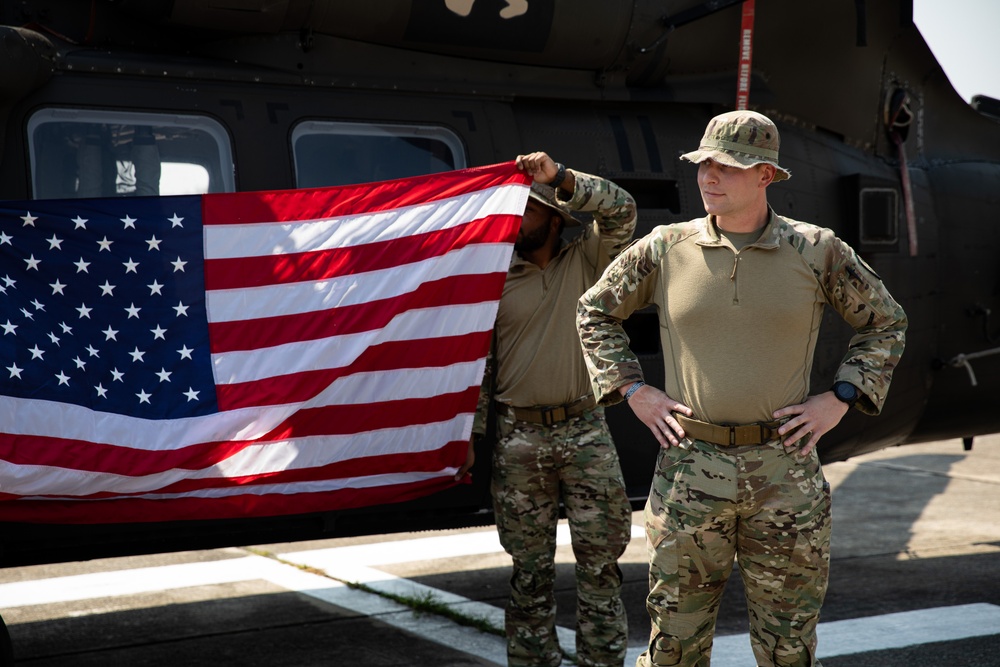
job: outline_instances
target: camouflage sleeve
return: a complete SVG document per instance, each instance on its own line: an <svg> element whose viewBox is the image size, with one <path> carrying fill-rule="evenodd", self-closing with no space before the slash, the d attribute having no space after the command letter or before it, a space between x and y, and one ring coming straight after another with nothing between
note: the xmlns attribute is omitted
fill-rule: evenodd
<svg viewBox="0 0 1000 667"><path fill-rule="evenodd" d="M882 409L894 370L900 359L904 349L907 318L902 308L892 297L877 274L858 256L852 248L835 236L826 244L825 263L822 283L828 302L856 331L836 374L835 381L847 381L859 388L862 394L857 406L860 411L870 415L877 415Z"/></svg>
<svg viewBox="0 0 1000 667"><path fill-rule="evenodd" d="M628 247L610 264L599 281L581 297L578 307L577 324L585 359L591 377L593 392L601 405L610 405L623 400L617 388L644 378L637 356L629 349L629 339L621 323L634 312L651 303L657 283L663 246L657 228L652 233Z"/></svg>
<svg viewBox="0 0 1000 667"><path fill-rule="evenodd" d="M576 183L572 197L565 203L569 209L592 213L596 222L601 245L608 257L613 258L631 241L637 225L637 208L633 197L625 190L611 181L571 169ZM562 190L557 190L557 196L564 194Z"/></svg>
<svg viewBox="0 0 1000 667"><path fill-rule="evenodd" d="M491 346L486 358L483 378L480 389L476 412L474 418L472 430L472 435L482 437L486 435L486 425L490 403L492 399L494 374L495 368L495 357L493 344L491 342Z"/></svg>

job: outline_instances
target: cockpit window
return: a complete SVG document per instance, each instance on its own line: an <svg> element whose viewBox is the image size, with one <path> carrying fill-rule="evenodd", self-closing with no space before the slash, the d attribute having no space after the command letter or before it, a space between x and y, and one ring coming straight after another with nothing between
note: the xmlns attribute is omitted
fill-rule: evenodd
<svg viewBox="0 0 1000 667"><path fill-rule="evenodd" d="M195 194L236 191L229 136L217 121L204 116L128 112L109 110L80 110L59 108L40 110L32 115L27 126L32 180L32 195L35 199Z"/></svg>
<svg viewBox="0 0 1000 667"><path fill-rule="evenodd" d="M455 134L443 127L321 121L307 121L298 124L293 131L292 140L297 187L316 187L353 184L394 179L465 168L465 158L461 141Z"/></svg>

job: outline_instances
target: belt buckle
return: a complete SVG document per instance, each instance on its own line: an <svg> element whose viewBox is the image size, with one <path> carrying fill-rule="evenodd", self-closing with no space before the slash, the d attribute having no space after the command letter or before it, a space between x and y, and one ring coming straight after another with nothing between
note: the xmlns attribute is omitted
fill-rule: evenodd
<svg viewBox="0 0 1000 667"><path fill-rule="evenodd" d="M728 434L728 447L736 446L736 435L737 425L723 423L718 425L718 426L726 429ZM726 442L719 442L718 445L726 446Z"/></svg>
<svg viewBox="0 0 1000 667"><path fill-rule="evenodd" d="M555 406L553 407L545 408L541 409L542 424L546 426L551 426L560 421L564 421L566 418L566 409L562 406ZM561 410L561 417L557 419L556 416Z"/></svg>
<svg viewBox="0 0 1000 667"><path fill-rule="evenodd" d="M733 425L728 426L729 432L729 442L730 446L743 446L755 444L761 444L761 437L762 433L760 425L756 423L755 424ZM752 431L756 426L756 439Z"/></svg>

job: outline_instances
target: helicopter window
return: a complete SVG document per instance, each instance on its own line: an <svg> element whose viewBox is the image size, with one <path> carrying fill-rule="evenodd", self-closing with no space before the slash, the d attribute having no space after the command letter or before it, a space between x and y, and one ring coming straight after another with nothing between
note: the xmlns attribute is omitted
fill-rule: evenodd
<svg viewBox="0 0 1000 667"><path fill-rule="evenodd" d="M870 244L879 245L897 244L898 239L898 192L893 188L862 187L859 192L861 244L866 245Z"/></svg>
<svg viewBox="0 0 1000 667"><path fill-rule="evenodd" d="M50 109L35 112L28 122L28 138L32 180L32 197L38 199L91 197L195 194L236 191L229 137L218 122L204 116L129 112L110 110Z"/></svg>
<svg viewBox="0 0 1000 667"><path fill-rule="evenodd" d="M353 184L394 179L465 168L464 147L459 138L448 129L438 126L400 125L322 121L307 121L298 124L293 131L292 140L297 187L316 187Z"/></svg>

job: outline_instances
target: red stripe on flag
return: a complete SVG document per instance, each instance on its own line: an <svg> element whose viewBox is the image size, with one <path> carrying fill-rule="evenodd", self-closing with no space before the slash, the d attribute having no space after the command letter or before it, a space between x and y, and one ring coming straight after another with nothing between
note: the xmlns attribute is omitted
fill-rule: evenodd
<svg viewBox="0 0 1000 667"><path fill-rule="evenodd" d="M468 405L470 414L474 409L479 395L479 386L471 386L467 390L425 398L417 398L361 404L327 406L302 410L293 418L268 433L260 440L269 441L325 435L348 435L384 429L394 429L416 424L430 424L447 421L455 417L454 403Z"/></svg>
<svg viewBox="0 0 1000 667"><path fill-rule="evenodd" d="M219 498L184 497L167 500L149 500L137 498L122 498L94 501L24 500L14 503L0 503L0 521L12 521L36 523L85 524L120 523L143 523L153 521L181 521L273 516L327 512L334 508L339 510L360 508L390 502L397 503L415 499L456 486L451 476L442 476L404 484L387 484L375 487L350 488L327 492L274 494L260 495L248 494Z"/></svg>
<svg viewBox="0 0 1000 667"><path fill-rule="evenodd" d="M390 323L399 314L412 310L443 306L481 303L483 294L499 292L506 278L505 273L450 276L444 279L422 283L415 291L396 297L314 312L228 322L209 323L210 345L212 354L260 349L284 344L342 336L381 329Z"/></svg>
<svg viewBox="0 0 1000 667"><path fill-rule="evenodd" d="M285 469L273 472L242 476L231 476L209 479L186 479L152 492L152 494L182 494L215 489L230 489L244 487L302 484L325 480L348 480L362 478L377 470L381 474L434 473L461 465L464 461L468 445L468 441L454 441L439 449L426 452L400 452L378 456L367 456L311 468ZM120 495L121 498L140 497L146 494ZM99 495L89 499L104 499Z"/></svg>
<svg viewBox="0 0 1000 667"><path fill-rule="evenodd" d="M503 184L517 183L529 185L532 177L516 169L513 162L501 164L391 181L308 190L259 191L252 197L246 197L244 193L216 193L203 195L202 206L203 224L208 225L257 223L262 222L292 222L321 219L356 214L360 211L377 212L451 198Z"/></svg>
<svg viewBox="0 0 1000 667"><path fill-rule="evenodd" d="M357 246L318 251L253 257L210 259L205 262L205 285L208 290L222 290L255 287L287 283L322 280L391 268L441 256L450 251L476 243L511 243L516 234L518 217L509 215L493 215L456 227Z"/></svg>
<svg viewBox="0 0 1000 667"><path fill-rule="evenodd" d="M362 372L384 371L408 368L440 367L484 358L488 349L492 332L487 331L436 339L423 339L408 341L393 341L369 347L352 365L342 368L318 370L240 383L217 385L217 400L220 410L233 410L242 408L302 402L311 399L324 390L338 378Z"/></svg>
<svg viewBox="0 0 1000 667"><path fill-rule="evenodd" d="M133 477L141 477L178 469L195 471L211 468L252 446L278 441L318 436L351 435L382 429L404 428L408 426L447 421L455 416L455 402L463 403L474 410L479 387L471 387L465 391L422 398L357 405L328 406L299 411L269 433L256 440L241 440L201 443L169 450L150 450L61 438L0 434L0 458L16 465L61 468L72 462L72 469ZM197 481L210 486L225 485L221 478ZM317 475L309 479L325 478ZM343 462L332 465L348 465ZM323 470L318 467L306 469Z"/></svg>

